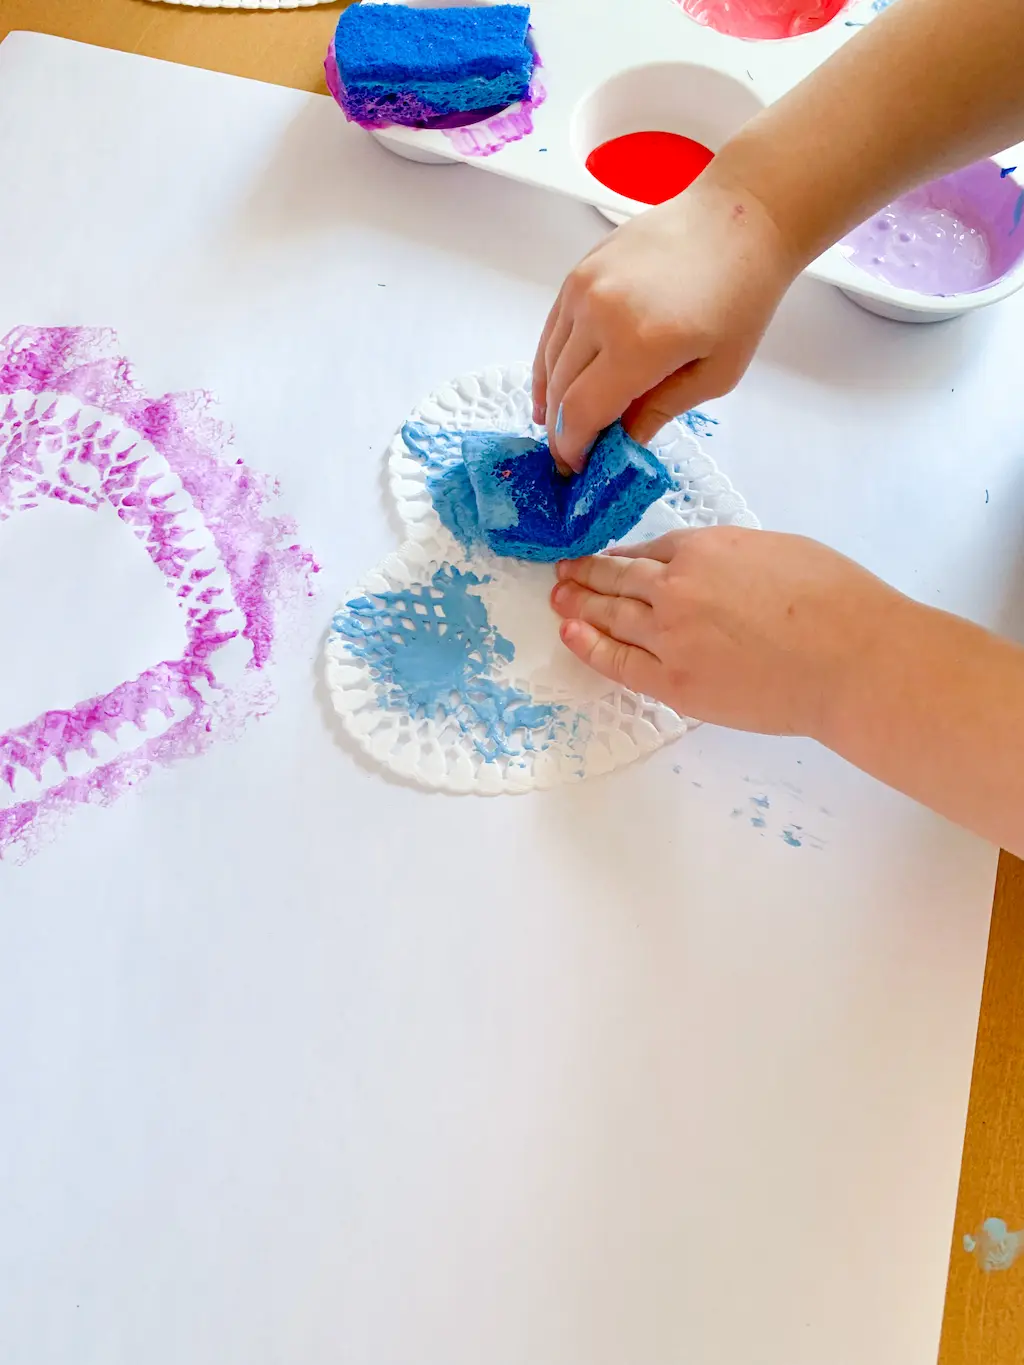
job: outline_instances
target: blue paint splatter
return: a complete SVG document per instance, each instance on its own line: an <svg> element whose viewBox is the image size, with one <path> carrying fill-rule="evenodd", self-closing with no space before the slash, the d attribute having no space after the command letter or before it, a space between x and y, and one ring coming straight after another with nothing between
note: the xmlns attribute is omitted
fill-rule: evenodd
<svg viewBox="0 0 1024 1365"><path fill-rule="evenodd" d="M974 1255L981 1269L986 1273L1009 1269L1024 1251L1024 1229L1011 1233L1005 1220L998 1218L987 1218L975 1236L965 1235L963 1241L964 1251Z"/></svg>
<svg viewBox="0 0 1024 1365"><path fill-rule="evenodd" d="M713 437L712 427L719 425L719 420L703 412L695 409L682 414L680 419L695 437Z"/></svg>
<svg viewBox="0 0 1024 1365"><path fill-rule="evenodd" d="M793 828L784 828L781 835L782 839L788 846L799 848L803 846L802 840L797 834Z"/></svg>
<svg viewBox="0 0 1024 1365"><path fill-rule="evenodd" d="M872 0L871 10L876 14L883 12L893 4L896 0Z"/></svg>
<svg viewBox="0 0 1024 1365"><path fill-rule="evenodd" d="M758 814L750 818L750 823L752 827L759 829L765 829L767 823L763 815Z"/></svg>
<svg viewBox="0 0 1024 1365"><path fill-rule="evenodd" d="M490 675L493 669L514 658L514 646L491 626L483 600L469 589L488 581L446 564L434 574L429 585L353 598L334 617L333 629L347 640L352 654L366 661L381 688L380 707L403 710L412 717L444 715L453 719L487 761L545 747L566 728L567 707L536 703L526 692L498 683Z"/></svg>
<svg viewBox="0 0 1024 1365"><path fill-rule="evenodd" d="M1004 179L1017 170L1017 166L1015 165L1010 167L1001 168L1000 173L1000 178Z"/></svg>
<svg viewBox="0 0 1024 1365"><path fill-rule="evenodd" d="M985 502L987 506L990 500L989 495L989 491L986 487L985 492Z"/></svg>
<svg viewBox="0 0 1024 1365"><path fill-rule="evenodd" d="M750 798L751 804L752 804L762 810L766 810L770 808L770 802L766 795L761 795L759 796Z"/></svg>
<svg viewBox="0 0 1024 1365"><path fill-rule="evenodd" d="M1024 191L1021 191L1014 206L1012 222L1012 226L1008 234L1012 236L1019 226L1024 212Z"/></svg>

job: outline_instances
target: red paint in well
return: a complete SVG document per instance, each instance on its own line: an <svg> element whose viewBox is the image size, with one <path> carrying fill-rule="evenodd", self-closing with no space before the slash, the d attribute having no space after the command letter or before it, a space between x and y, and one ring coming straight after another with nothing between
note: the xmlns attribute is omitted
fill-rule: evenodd
<svg viewBox="0 0 1024 1365"><path fill-rule="evenodd" d="M713 158L713 153L700 142L675 133L661 131L643 131L617 137L601 144L587 156L586 166L590 173L606 187L633 200L650 205L663 203L682 192L706 167Z"/></svg>
<svg viewBox="0 0 1024 1365"><path fill-rule="evenodd" d="M778 40L815 32L833 20L847 4L847 0L676 0L689 17L727 36L750 40Z"/></svg>

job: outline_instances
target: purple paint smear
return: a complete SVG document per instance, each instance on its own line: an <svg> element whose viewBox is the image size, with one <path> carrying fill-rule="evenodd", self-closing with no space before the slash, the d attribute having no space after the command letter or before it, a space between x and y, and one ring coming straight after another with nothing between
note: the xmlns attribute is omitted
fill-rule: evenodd
<svg viewBox="0 0 1024 1365"><path fill-rule="evenodd" d="M457 152L466 156L488 156L532 133L534 112L546 99L546 91L537 72L540 62L537 58L528 97L524 100L484 122L452 129L445 129L445 134Z"/></svg>
<svg viewBox="0 0 1024 1365"><path fill-rule="evenodd" d="M442 130L461 155L482 156L491 155L510 143L520 140L533 132L533 113L545 100L546 92L538 73L543 63L535 50L533 73L527 98L507 108L492 108L445 115L419 122L415 126L423 130ZM335 44L332 37L324 62L325 77L328 91L339 106L345 109L345 91L337 61ZM395 125L387 122L360 125L371 130Z"/></svg>
<svg viewBox="0 0 1024 1365"><path fill-rule="evenodd" d="M317 564L294 539L294 523L265 509L277 489L270 478L222 458L232 436L209 412L211 397L203 391L150 398L132 379L128 361L116 354L116 335L108 329L21 327L0 341L0 522L53 499L94 512L106 501L143 545L185 613L187 647L180 659L162 661L103 696L86 698L68 710L51 710L0 736L0 784L13 793L20 773L44 783L47 764L57 781L38 796L0 809L0 857L33 853L42 834L79 803L109 804L159 766L205 751L218 737L237 733L251 717L267 713L275 699L264 672L271 661L281 608L309 595ZM218 654L229 642L245 640L249 652L242 682L230 685L217 677ZM123 745L126 725L131 748L77 776L68 769L99 758L96 746L101 736ZM148 737L145 726L154 711L172 723L160 735Z"/></svg>

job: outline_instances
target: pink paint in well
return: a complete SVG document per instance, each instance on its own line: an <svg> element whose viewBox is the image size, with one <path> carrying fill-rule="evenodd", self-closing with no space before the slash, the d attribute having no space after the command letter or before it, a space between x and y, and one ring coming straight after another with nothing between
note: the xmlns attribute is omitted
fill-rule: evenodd
<svg viewBox="0 0 1024 1365"><path fill-rule="evenodd" d="M692 19L726 36L750 40L778 40L815 32L831 22L846 6L848 0L676 0L680 7Z"/></svg>

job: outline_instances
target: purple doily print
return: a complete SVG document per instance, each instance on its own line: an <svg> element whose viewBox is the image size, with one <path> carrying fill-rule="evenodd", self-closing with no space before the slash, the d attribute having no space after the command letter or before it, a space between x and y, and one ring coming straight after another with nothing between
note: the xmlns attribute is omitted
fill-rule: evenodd
<svg viewBox="0 0 1024 1365"><path fill-rule="evenodd" d="M198 391L151 398L138 386L109 329L21 327L0 341L0 523L53 499L92 513L107 503L142 545L175 597L183 617L186 647L179 658L159 660L104 695L87 697L65 710L49 710L0 735L0 857L19 860L35 851L42 836L80 803L109 804L159 766L202 752L219 738L237 734L250 718L267 713L275 699L267 674L283 610L310 595L317 564L297 542L293 522L268 510L277 490L273 481L228 454L232 434L211 415L211 395Z"/></svg>

